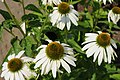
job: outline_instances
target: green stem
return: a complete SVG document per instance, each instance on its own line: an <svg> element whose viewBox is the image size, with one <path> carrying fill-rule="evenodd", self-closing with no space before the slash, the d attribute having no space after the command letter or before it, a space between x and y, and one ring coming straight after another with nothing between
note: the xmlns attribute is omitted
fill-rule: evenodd
<svg viewBox="0 0 120 80"><path fill-rule="evenodd" d="M16 37L11 31L6 28L4 28L5 30L13 36Z"/></svg>
<svg viewBox="0 0 120 80"><path fill-rule="evenodd" d="M25 0L22 0L21 5L22 3L23 12L25 16L25 10L24 6L25 8L24 1Z"/></svg>
<svg viewBox="0 0 120 80"><path fill-rule="evenodd" d="M68 37L67 39L68 33L67 28L64 29L65 37L65 43L67 43L67 41Z"/></svg>
<svg viewBox="0 0 120 80"><path fill-rule="evenodd" d="M6 2L6 0L4 2L4 4L5 6L8 11L8 13L9 13L11 17L14 21L17 27L21 32L24 36L24 33L20 26L19 26L18 22L15 17L12 13L9 7Z"/></svg>
<svg viewBox="0 0 120 80"><path fill-rule="evenodd" d="M13 31L11 31L6 28L3 28L15 38L17 36L13 33L11 32ZM19 38L18 40L20 41Z"/></svg>
<svg viewBox="0 0 120 80"><path fill-rule="evenodd" d="M58 72L58 80L62 80L61 77L60 72Z"/></svg>

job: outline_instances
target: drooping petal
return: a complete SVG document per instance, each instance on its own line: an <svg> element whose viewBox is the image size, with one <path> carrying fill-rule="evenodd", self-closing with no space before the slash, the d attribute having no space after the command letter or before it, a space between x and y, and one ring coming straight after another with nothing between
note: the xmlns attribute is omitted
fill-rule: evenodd
<svg viewBox="0 0 120 80"><path fill-rule="evenodd" d="M49 72L51 68L51 63L49 58L48 61L48 62L46 66L46 70L45 74L49 74L47 73Z"/></svg>
<svg viewBox="0 0 120 80"><path fill-rule="evenodd" d="M11 74L10 70L7 74L5 74L4 78L6 79L4 80L9 80L11 75Z"/></svg>
<svg viewBox="0 0 120 80"><path fill-rule="evenodd" d="M93 55L94 53L95 52L96 52L99 47L97 44L95 44L89 48L86 52L87 57L89 57Z"/></svg>
<svg viewBox="0 0 120 80"><path fill-rule="evenodd" d="M19 70L18 72L20 79L21 80L25 80L25 79L21 72Z"/></svg>
<svg viewBox="0 0 120 80"><path fill-rule="evenodd" d="M71 72L70 66L62 59L60 59L60 61L64 69L69 73Z"/></svg>
<svg viewBox="0 0 120 80"><path fill-rule="evenodd" d="M115 48L117 49L117 46L114 40L112 38L110 41L111 43L114 47Z"/></svg>
<svg viewBox="0 0 120 80"><path fill-rule="evenodd" d="M1 77L3 77L10 71L7 69L5 70L1 73Z"/></svg>
<svg viewBox="0 0 120 80"><path fill-rule="evenodd" d="M111 52L112 54L110 47L108 47L110 46L106 47L108 59L108 63L111 63Z"/></svg>
<svg viewBox="0 0 120 80"><path fill-rule="evenodd" d="M98 65L101 65L103 58L103 52L104 48L101 48L101 50L98 56Z"/></svg>
<svg viewBox="0 0 120 80"><path fill-rule="evenodd" d="M15 80L15 74L13 73L11 73L10 80ZM23 78L23 80L24 80L24 79Z"/></svg>
<svg viewBox="0 0 120 80"><path fill-rule="evenodd" d="M15 80L21 79L20 78L17 71L16 73L15 71Z"/></svg>
<svg viewBox="0 0 120 80"><path fill-rule="evenodd" d="M41 59L45 57L46 56L45 51L45 49L41 49L41 50L33 61L34 62L36 62Z"/></svg>
<svg viewBox="0 0 120 80"><path fill-rule="evenodd" d="M73 60L72 61L69 57L65 56L64 59L64 60L70 64L75 67L76 65Z"/></svg>
<svg viewBox="0 0 120 80"><path fill-rule="evenodd" d="M52 61L52 73L54 78L56 78L56 74L57 68L56 61Z"/></svg>
<svg viewBox="0 0 120 80"><path fill-rule="evenodd" d="M42 64L42 68L41 75L45 74L47 64L48 64L49 59L48 59Z"/></svg>
<svg viewBox="0 0 120 80"><path fill-rule="evenodd" d="M47 57L45 57L43 58L36 63L34 67L35 68L40 67L41 64L45 61L46 61Z"/></svg>
<svg viewBox="0 0 120 80"><path fill-rule="evenodd" d="M101 50L101 48L100 46L96 52L95 51L93 62L95 62Z"/></svg>

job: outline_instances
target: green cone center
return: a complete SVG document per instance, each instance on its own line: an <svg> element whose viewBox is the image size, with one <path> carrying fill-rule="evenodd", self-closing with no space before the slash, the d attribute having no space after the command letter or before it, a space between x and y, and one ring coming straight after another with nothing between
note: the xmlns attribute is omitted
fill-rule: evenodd
<svg viewBox="0 0 120 80"><path fill-rule="evenodd" d="M54 60L58 60L61 59L62 55L63 57L64 50L63 46L60 44L56 42L51 42L51 44L50 42L46 48L46 53L49 58Z"/></svg>
<svg viewBox="0 0 120 80"><path fill-rule="evenodd" d="M116 14L120 14L120 8L118 7L113 7L112 10L112 12Z"/></svg>
<svg viewBox="0 0 120 80"><path fill-rule="evenodd" d="M15 58L11 59L8 63L8 68L11 72L15 72L20 70L21 69L23 65L22 61L18 58Z"/></svg>
<svg viewBox="0 0 120 80"><path fill-rule="evenodd" d="M29 67L31 71L32 70L36 70L34 69L35 63L30 63Z"/></svg>
<svg viewBox="0 0 120 80"><path fill-rule="evenodd" d="M64 2L63 2L59 4L58 7L58 11L62 14L64 14L69 13L70 9L70 7L68 3Z"/></svg>
<svg viewBox="0 0 120 80"><path fill-rule="evenodd" d="M110 40L111 38L109 34L107 33L102 33L97 36L97 41L98 45L103 46L101 47L105 47L109 45L110 45Z"/></svg>

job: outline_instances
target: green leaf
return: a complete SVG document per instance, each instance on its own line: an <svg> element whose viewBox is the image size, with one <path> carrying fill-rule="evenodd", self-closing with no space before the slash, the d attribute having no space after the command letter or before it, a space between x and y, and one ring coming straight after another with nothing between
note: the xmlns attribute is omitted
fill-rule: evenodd
<svg viewBox="0 0 120 80"><path fill-rule="evenodd" d="M2 38L3 28L2 24L0 24L0 42Z"/></svg>
<svg viewBox="0 0 120 80"><path fill-rule="evenodd" d="M20 46L20 41L14 38L15 39L12 39L11 43L13 47L15 54L17 54L22 50L24 49Z"/></svg>
<svg viewBox="0 0 120 80"><path fill-rule="evenodd" d="M11 20L6 20L4 21L3 22L3 28L9 28L11 31L14 26L15 28L15 25L13 21Z"/></svg>
<svg viewBox="0 0 120 80"><path fill-rule="evenodd" d="M86 16L89 20L88 21L91 27L93 27L93 20L92 15L88 12L86 15Z"/></svg>
<svg viewBox="0 0 120 80"><path fill-rule="evenodd" d="M78 3L82 0L75 0L77 1L72 1L71 4L73 5Z"/></svg>
<svg viewBox="0 0 120 80"><path fill-rule="evenodd" d="M83 53L85 53L80 49L82 48L78 45L79 44L72 39L69 39L68 42L73 48L74 49L78 52Z"/></svg>
<svg viewBox="0 0 120 80"><path fill-rule="evenodd" d="M114 75L110 75L110 78L117 80L120 80L120 74L112 74Z"/></svg>
<svg viewBox="0 0 120 80"><path fill-rule="evenodd" d="M26 50L25 54L28 56L32 57L32 46L33 44L37 44L38 43L34 40L33 36L27 36L25 39L25 52Z"/></svg>
<svg viewBox="0 0 120 80"><path fill-rule="evenodd" d="M29 13L31 14L26 14L23 16L22 17L22 21L29 20L33 20L38 18L38 16L34 14Z"/></svg>
<svg viewBox="0 0 120 80"><path fill-rule="evenodd" d="M9 13L6 11L0 9L0 13L4 18L5 20L12 19Z"/></svg>
<svg viewBox="0 0 120 80"><path fill-rule="evenodd" d="M24 8L31 11L39 12L40 14L41 12L35 5L31 4L28 5Z"/></svg>
<svg viewBox="0 0 120 80"><path fill-rule="evenodd" d="M91 80L96 80L96 75L95 72L92 76Z"/></svg>

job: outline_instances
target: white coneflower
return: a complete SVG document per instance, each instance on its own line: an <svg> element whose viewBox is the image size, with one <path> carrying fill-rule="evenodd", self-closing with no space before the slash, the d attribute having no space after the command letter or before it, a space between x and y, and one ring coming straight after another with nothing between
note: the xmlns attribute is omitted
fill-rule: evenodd
<svg viewBox="0 0 120 80"><path fill-rule="evenodd" d="M5 79L6 80L25 80L31 76L32 75L36 76L36 73L30 71L27 65L26 66L26 62L33 61L33 59L28 57L22 57L22 56L24 53L24 51L20 51L18 54L18 55L15 56L15 54L9 55L8 58L8 62L4 62L2 66L2 70L1 77L4 77Z"/></svg>
<svg viewBox="0 0 120 80"><path fill-rule="evenodd" d="M113 1L113 0L95 0L100 2L103 1L103 2L105 6L107 1L109 1L111 4Z"/></svg>
<svg viewBox="0 0 120 80"><path fill-rule="evenodd" d="M53 26L56 24L57 24L57 28L61 29L62 31L64 28L66 24L67 30L70 30L71 24L71 22L75 25L77 26L78 25L77 20L78 22L78 15L79 15L77 11L75 10L73 6L68 4L69 3L63 2L59 4L58 7L54 7L53 9L54 9L53 13L50 14L50 16L51 20L49 21L51 21Z"/></svg>
<svg viewBox="0 0 120 80"><path fill-rule="evenodd" d="M108 20L110 23L110 18L112 20L114 24L117 24L118 20L119 22L120 16L120 8L118 7L113 7L112 10L109 11L108 16Z"/></svg>
<svg viewBox="0 0 120 80"><path fill-rule="evenodd" d="M60 0L42 0L42 4L47 5L52 5L54 3L56 5L60 3L62 1Z"/></svg>
<svg viewBox="0 0 120 80"><path fill-rule="evenodd" d="M52 70L53 77L56 78L56 72L61 72L63 71L59 70L60 66L61 64L62 66L69 74L71 71L71 69L69 65L67 64L69 64L75 67L77 65L73 62L76 61L76 57L75 59L74 56L73 49L69 47L70 46L64 43L59 44L61 43L57 41L51 42L53 41L49 40L48 39L49 43L48 45L42 45L37 49L40 49L40 51L36 57L34 61L36 63L34 68L36 69L36 68L40 67L41 69L41 75L46 74L48 74L49 71Z"/></svg>
<svg viewBox="0 0 120 80"><path fill-rule="evenodd" d="M114 56L118 57L117 56L116 53L112 47L112 46L117 49L116 43L114 41L110 36L110 34L106 32L103 32L99 31L98 33L100 34L94 33L87 33L85 34L86 38L85 37L85 42L81 43L83 44L87 44L82 48L82 50L86 50L86 54L88 58L89 57L93 55L94 55L93 63L94 62L95 62L98 56L98 65L102 65L101 64L103 60L106 62L111 63L112 58L114 60L115 59Z"/></svg>

